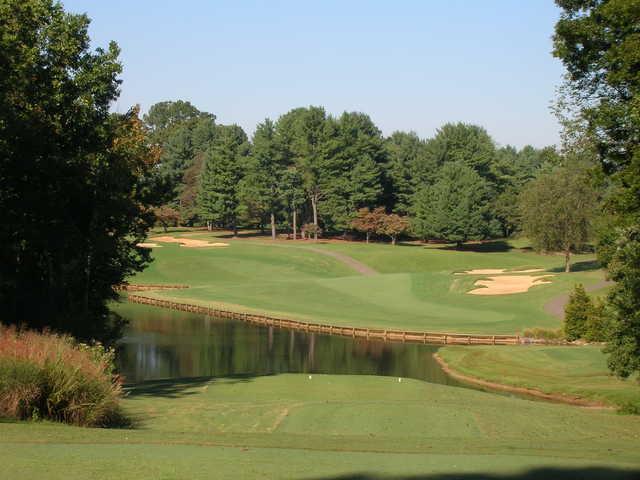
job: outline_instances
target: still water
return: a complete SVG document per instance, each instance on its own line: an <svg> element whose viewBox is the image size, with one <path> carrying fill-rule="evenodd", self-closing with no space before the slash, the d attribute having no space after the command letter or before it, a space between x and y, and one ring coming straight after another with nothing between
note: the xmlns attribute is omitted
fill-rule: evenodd
<svg viewBox="0 0 640 480"><path fill-rule="evenodd" d="M131 303L121 303L112 308L130 322L120 343L118 353L118 367L128 384L149 380L206 376L261 375L288 373L362 374L412 378L440 384L458 385L446 375L432 357L438 347L413 344L388 343L294 331L254 325L233 320L216 318Z"/></svg>

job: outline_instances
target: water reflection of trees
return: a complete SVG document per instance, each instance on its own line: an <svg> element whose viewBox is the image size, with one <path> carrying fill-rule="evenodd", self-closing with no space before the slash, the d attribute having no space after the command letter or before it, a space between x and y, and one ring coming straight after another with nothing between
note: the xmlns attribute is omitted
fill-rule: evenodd
<svg viewBox="0 0 640 480"><path fill-rule="evenodd" d="M435 348L421 345L389 343L323 335L265 327L140 305L127 304L118 306L118 312L131 321L129 330L121 342L119 353L119 365L127 380L132 382L150 379L204 376L257 375L292 372L387 375L414 378L443 383L450 383L432 357Z"/></svg>

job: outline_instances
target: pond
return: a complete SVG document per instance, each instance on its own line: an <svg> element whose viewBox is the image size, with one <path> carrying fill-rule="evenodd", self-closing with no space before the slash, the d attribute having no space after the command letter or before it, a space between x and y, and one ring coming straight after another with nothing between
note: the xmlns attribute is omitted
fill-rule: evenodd
<svg viewBox="0 0 640 480"><path fill-rule="evenodd" d="M136 383L148 380L207 376L264 375L283 373L308 373L378 375L411 378L447 385L459 385L446 375L432 356L438 347L418 344L386 343L381 341L332 336L255 325L233 320L216 318L144 305L123 302L111 308L128 320L129 324L119 344L117 361L119 370L127 383Z"/></svg>

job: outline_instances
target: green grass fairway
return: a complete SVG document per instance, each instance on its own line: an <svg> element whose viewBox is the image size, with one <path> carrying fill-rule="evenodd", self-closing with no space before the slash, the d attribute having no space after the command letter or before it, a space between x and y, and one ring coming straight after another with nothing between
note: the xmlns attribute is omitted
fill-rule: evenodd
<svg viewBox="0 0 640 480"><path fill-rule="evenodd" d="M452 275L456 271L481 268L543 268L556 272L562 268L562 257L539 255L500 243L492 245L499 251L480 252L408 245L396 247L382 244L290 242L269 243L261 239L227 240L231 246L224 248L185 248L166 243L153 251L154 261L146 270L130 280L139 283L182 283L190 285L190 289L145 293L149 296L203 305L215 305L230 309L248 310L301 320L362 327L467 333L514 334L532 326L557 328L561 321L544 311L543 306L549 299L569 291L575 282L594 283L604 278L602 272L594 268L593 256L577 256L577 273L558 273L551 284L536 286L526 293L498 296L477 296L465 294L479 277ZM369 276L361 275L337 259L312 251L309 247L340 252L372 267L381 273ZM181 233L195 238L218 240L213 233Z"/></svg>
<svg viewBox="0 0 640 480"><path fill-rule="evenodd" d="M101 430L40 423L0 423L0 460L3 478L100 479L133 478L194 479L225 478L329 478L350 475L359 478L400 478L441 474L503 474L513 478L632 478L640 472L640 418L555 404L528 401L471 390L387 377L312 375L283 375L263 377L151 383L138 387L124 404L141 422L136 430ZM528 471L546 468L561 469L550 476L524 476Z"/></svg>
<svg viewBox="0 0 640 480"><path fill-rule="evenodd" d="M633 404L640 408L640 387L635 377L624 381L612 376L606 366L606 357L598 346L575 347L542 346L519 347L515 346L495 347L466 347L452 346L440 349L438 353L454 370L467 375L489 381L520 387L536 388L546 393L559 393L598 401L613 405Z"/></svg>

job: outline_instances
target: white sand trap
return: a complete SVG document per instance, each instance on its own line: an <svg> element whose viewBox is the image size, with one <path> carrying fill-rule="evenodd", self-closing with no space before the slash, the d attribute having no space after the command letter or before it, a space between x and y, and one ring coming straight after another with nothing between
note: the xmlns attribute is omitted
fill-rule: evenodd
<svg viewBox="0 0 640 480"><path fill-rule="evenodd" d="M186 238L178 238L170 236L162 236L158 237L154 237L151 239L157 242L168 243L179 243L181 246L189 248L214 247L226 247L230 245L227 243L222 243L218 242L210 243L209 241L196 239Z"/></svg>
<svg viewBox="0 0 640 480"><path fill-rule="evenodd" d="M477 280L474 285L479 287L466 293L476 295L503 295L527 292L530 288L536 285L552 283L546 279L555 275L532 276L534 275L502 275L498 276L493 276L486 279Z"/></svg>
<svg viewBox="0 0 640 480"><path fill-rule="evenodd" d="M508 271L507 269L478 269L459 272L454 273L457 275L492 275L508 273L512 274L533 273L543 271L545 270L541 268L536 269L520 270L512 270Z"/></svg>
<svg viewBox="0 0 640 480"><path fill-rule="evenodd" d="M143 242L137 244L138 247L147 248L161 248L161 246L156 243Z"/></svg>

